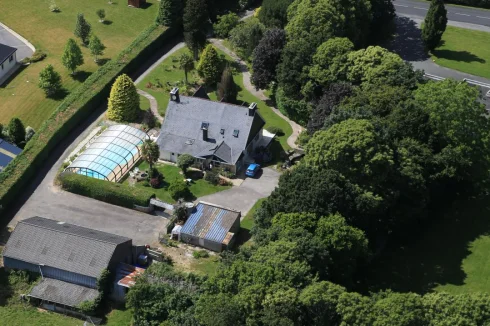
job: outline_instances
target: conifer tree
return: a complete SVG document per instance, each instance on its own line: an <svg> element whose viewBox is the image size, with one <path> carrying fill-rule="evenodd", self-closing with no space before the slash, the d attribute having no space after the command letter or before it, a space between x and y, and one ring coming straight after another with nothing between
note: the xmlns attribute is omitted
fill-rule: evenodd
<svg viewBox="0 0 490 326"><path fill-rule="evenodd" d="M161 0L160 2L159 9L156 20L157 23L164 26L172 27L179 26L182 22L182 0Z"/></svg>
<svg viewBox="0 0 490 326"><path fill-rule="evenodd" d="M137 119L139 110L139 96L135 86L130 77L124 74L117 78L112 87L108 104L107 117L111 120L118 122L131 122Z"/></svg>
<svg viewBox="0 0 490 326"><path fill-rule="evenodd" d="M74 33L78 38L80 38L83 43L83 44L87 44L88 39L91 31L91 26L85 19L83 14L78 12L76 25Z"/></svg>
<svg viewBox="0 0 490 326"><path fill-rule="evenodd" d="M221 65L221 61L214 47L211 44L207 45L202 54L199 62L197 68L197 70L201 78L203 78L204 82L209 85L215 84L219 80L221 73L220 67Z"/></svg>
<svg viewBox="0 0 490 326"><path fill-rule="evenodd" d="M422 31L422 38L427 49L433 51L440 43L443 34L446 29L447 23L447 11L444 4L443 0L432 0L427 14L425 19L424 24Z"/></svg>
<svg viewBox="0 0 490 326"><path fill-rule="evenodd" d="M10 141L15 144L19 146L22 146L25 140L26 132L25 133L25 128L22 122L19 118L15 117L10 120L10 121L7 127L7 133Z"/></svg>
<svg viewBox="0 0 490 326"><path fill-rule="evenodd" d="M70 38L67 43L65 47L64 52L62 56L62 64L73 73L71 74L74 75L78 66L81 66L84 62L83 55L80 48L74 39Z"/></svg>
<svg viewBox="0 0 490 326"><path fill-rule="evenodd" d="M90 37L89 44L89 48L91 53L94 57L94 61L98 63L98 56L103 55L103 53L106 47L103 44L100 40L96 35L92 33Z"/></svg>
<svg viewBox="0 0 490 326"><path fill-rule="evenodd" d="M199 51L205 46L206 42L205 26L209 19L207 9L206 0L187 0L184 10L183 19L184 38L188 47L193 53L195 61L197 60Z"/></svg>
<svg viewBox="0 0 490 326"><path fill-rule="evenodd" d="M217 90L217 96L218 100L221 100L228 103L234 103L236 100L238 92L237 86L233 79L233 75L232 71L230 67L226 67L222 74L221 81L218 85Z"/></svg>

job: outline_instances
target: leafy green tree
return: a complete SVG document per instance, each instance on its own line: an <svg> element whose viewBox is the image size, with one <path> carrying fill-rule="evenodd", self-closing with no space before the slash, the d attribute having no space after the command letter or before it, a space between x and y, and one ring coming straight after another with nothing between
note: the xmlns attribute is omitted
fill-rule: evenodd
<svg viewBox="0 0 490 326"><path fill-rule="evenodd" d="M177 199L183 198L185 199L190 197L190 191L187 185L183 180L179 179L176 179L171 182L169 188L168 186L168 191L170 195L174 200L179 200Z"/></svg>
<svg viewBox="0 0 490 326"><path fill-rule="evenodd" d="M221 100L227 103L232 103L236 102L236 100L238 93L238 87L233 79L233 73L230 67L226 67L222 73L221 82L217 86L217 91L218 100Z"/></svg>
<svg viewBox="0 0 490 326"><path fill-rule="evenodd" d="M88 40L91 30L91 25L87 22L82 13L78 13L77 16L77 20L74 33L76 37L80 38L83 44L87 44Z"/></svg>
<svg viewBox="0 0 490 326"><path fill-rule="evenodd" d="M299 296L299 302L304 308L306 312L307 323L311 325L320 325L333 326L338 325L339 316L336 309L340 296L345 292L345 288L330 282L323 281L319 282L314 282L303 289Z"/></svg>
<svg viewBox="0 0 490 326"><path fill-rule="evenodd" d="M238 25L231 31L229 39L232 45L237 48L245 58L250 57L262 38L265 31L265 27L259 20L255 18L251 18L245 22Z"/></svg>
<svg viewBox="0 0 490 326"><path fill-rule="evenodd" d="M220 38L227 38L232 30L239 24L239 18L237 14L232 12L225 15L219 16L218 18L218 22L216 22L213 26L214 31L216 35Z"/></svg>
<svg viewBox="0 0 490 326"><path fill-rule="evenodd" d="M446 29L448 19L447 18L447 10L445 9L444 0L432 0L422 28L422 38L427 49L433 51L440 43L442 36Z"/></svg>
<svg viewBox="0 0 490 326"><path fill-rule="evenodd" d="M183 154L179 156L177 160L177 165L182 171L185 176L189 167L195 162L195 158L192 156L188 154Z"/></svg>
<svg viewBox="0 0 490 326"><path fill-rule="evenodd" d="M287 22L287 10L289 6L294 0L263 0L261 8L258 17L259 19L265 26L270 27L284 28Z"/></svg>
<svg viewBox="0 0 490 326"><path fill-rule="evenodd" d="M183 15L183 26L185 43L194 55L194 59L197 60L199 51L205 47L206 41L205 27L209 19L208 14L206 0L186 0Z"/></svg>
<svg viewBox="0 0 490 326"><path fill-rule="evenodd" d="M98 56L104 55L103 54L106 47L104 45L96 35L92 33L90 37L89 44L89 48L91 53L94 57L94 61L98 63Z"/></svg>
<svg viewBox="0 0 490 326"><path fill-rule="evenodd" d="M23 147L23 145L25 141L26 135L25 128L22 122L19 118L15 117L10 120L8 125L7 126L7 134L10 141L18 146Z"/></svg>
<svg viewBox="0 0 490 326"><path fill-rule="evenodd" d="M73 73L71 74L74 75L78 66L81 66L84 62L83 55L80 48L74 39L70 38L67 43L64 50L62 57L62 64Z"/></svg>
<svg viewBox="0 0 490 326"><path fill-rule="evenodd" d="M125 74L121 74L115 81L111 89L108 105L107 117L111 120L119 122L129 122L134 121L137 119L139 111L139 96L135 86L130 77Z"/></svg>
<svg viewBox="0 0 490 326"><path fill-rule="evenodd" d="M194 69L194 61L191 55L190 55L186 52L184 52L179 58L179 68L183 70L184 70L185 75L185 79L186 85L188 82L188 73Z"/></svg>
<svg viewBox="0 0 490 326"><path fill-rule="evenodd" d="M237 304L233 298L230 299L230 294L219 293L217 294L205 294L200 296L195 313L197 320L204 326L209 326L220 325L227 326L244 325L244 313L241 306Z"/></svg>
<svg viewBox="0 0 490 326"><path fill-rule="evenodd" d="M99 17L99 22L104 22L106 15L105 11L104 9L100 9L96 11L96 15Z"/></svg>
<svg viewBox="0 0 490 326"><path fill-rule="evenodd" d="M331 83L342 81L346 80L348 69L348 54L354 50L354 46L351 41L346 38L333 38L319 46L313 57L313 64L310 68L309 72L309 76L321 86L326 87Z"/></svg>
<svg viewBox="0 0 490 326"><path fill-rule="evenodd" d="M59 73L54 70L53 66L49 64L40 72L38 85L45 93L47 97L51 97L60 91L62 87L61 82L61 77Z"/></svg>
<svg viewBox="0 0 490 326"><path fill-rule="evenodd" d="M159 148L158 144L153 141L150 139L145 139L141 147L141 155L144 161L145 161L149 164L150 170L151 172L153 169L153 165L158 161L160 154Z"/></svg>
<svg viewBox="0 0 490 326"><path fill-rule="evenodd" d="M263 37L253 52L252 71L252 83L258 88L266 89L270 84L271 82L276 81L277 66L280 60L281 54L286 42L286 35L283 29L270 29L265 32Z"/></svg>
<svg viewBox="0 0 490 326"><path fill-rule="evenodd" d="M182 9L183 2L179 0L161 0L159 4L159 8L158 13L156 18L156 22L161 25L171 27L175 27L179 26L182 22Z"/></svg>
<svg viewBox="0 0 490 326"><path fill-rule="evenodd" d="M211 85L215 84L219 80L221 73L221 69L222 63L215 48L211 44L207 45L202 54L199 62L197 68L198 73L203 79L206 84Z"/></svg>

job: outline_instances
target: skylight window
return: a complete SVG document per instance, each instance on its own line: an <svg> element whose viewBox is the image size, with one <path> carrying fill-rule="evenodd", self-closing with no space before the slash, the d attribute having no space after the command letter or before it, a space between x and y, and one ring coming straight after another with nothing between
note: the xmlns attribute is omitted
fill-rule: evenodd
<svg viewBox="0 0 490 326"><path fill-rule="evenodd" d="M201 127L202 130L207 130L209 126L209 123L207 122L202 122Z"/></svg>
<svg viewBox="0 0 490 326"><path fill-rule="evenodd" d="M236 137L238 137L239 133L239 130L235 129L233 132L233 136Z"/></svg>
<svg viewBox="0 0 490 326"><path fill-rule="evenodd" d="M221 135L224 135L225 129L221 129L220 132Z"/></svg>

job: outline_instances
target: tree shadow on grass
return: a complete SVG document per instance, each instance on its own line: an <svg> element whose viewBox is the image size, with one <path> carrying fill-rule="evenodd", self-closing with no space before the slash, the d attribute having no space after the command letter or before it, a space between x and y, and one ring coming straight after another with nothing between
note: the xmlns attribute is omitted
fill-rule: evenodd
<svg viewBox="0 0 490 326"><path fill-rule="evenodd" d="M74 74L76 75L71 75L71 76L73 79L82 83L91 75L91 72L83 71L78 71Z"/></svg>
<svg viewBox="0 0 490 326"><path fill-rule="evenodd" d="M104 20L102 23L102 24L107 25L111 25L113 22L110 20Z"/></svg>
<svg viewBox="0 0 490 326"><path fill-rule="evenodd" d="M360 281L358 291L366 293L370 291L377 291L387 289L391 289L395 291L425 293L433 290L436 286L449 284L454 285L463 285L467 276L462 269L462 262L470 254L469 247L472 241L481 236L489 235L490 227L490 220L488 214L490 209L489 196L481 199L477 199L456 203L452 206L449 214L435 220L429 225L425 225L419 233L415 233L409 243L391 243L391 249L388 249L373 261L369 267L364 279Z"/></svg>
<svg viewBox="0 0 490 326"><path fill-rule="evenodd" d="M386 44L381 44L391 51L397 53L400 57L406 61L425 61L430 57L424 46L421 35L421 30L413 20L407 17L396 16L395 21L396 32L393 38Z"/></svg>
<svg viewBox="0 0 490 326"><path fill-rule="evenodd" d="M60 101L64 99L69 93L68 89L64 88L63 88L59 90L54 94L47 97L49 98L58 101Z"/></svg>
<svg viewBox="0 0 490 326"><path fill-rule="evenodd" d="M9 275L7 271L6 271L4 267L0 268L0 306L4 306L6 305L8 300L14 293L14 291L9 282Z"/></svg>
<svg viewBox="0 0 490 326"><path fill-rule="evenodd" d="M475 62L481 63L485 63L487 62L483 59L467 51L442 50L437 50L437 49L431 52L438 58L441 59L445 59L453 61L464 62L468 63Z"/></svg>
<svg viewBox="0 0 490 326"><path fill-rule="evenodd" d="M99 58L97 62L95 63L99 66L102 66L111 60L108 58Z"/></svg>

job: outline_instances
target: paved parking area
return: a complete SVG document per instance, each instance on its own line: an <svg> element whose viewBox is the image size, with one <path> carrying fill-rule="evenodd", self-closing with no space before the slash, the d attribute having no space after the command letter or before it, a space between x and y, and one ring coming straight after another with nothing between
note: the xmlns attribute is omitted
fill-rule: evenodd
<svg viewBox="0 0 490 326"><path fill-rule="evenodd" d="M21 39L16 35L10 31L3 25L0 22L0 43L13 47L17 48L17 60L20 61L26 57L28 57L32 55L34 51Z"/></svg>
<svg viewBox="0 0 490 326"><path fill-rule="evenodd" d="M219 205L241 211L243 217L249 211L257 201L262 198L268 197L277 185L281 174L272 168L264 168L261 175L257 178L248 178L239 186L220 192L210 195L198 198L198 201L203 201Z"/></svg>

